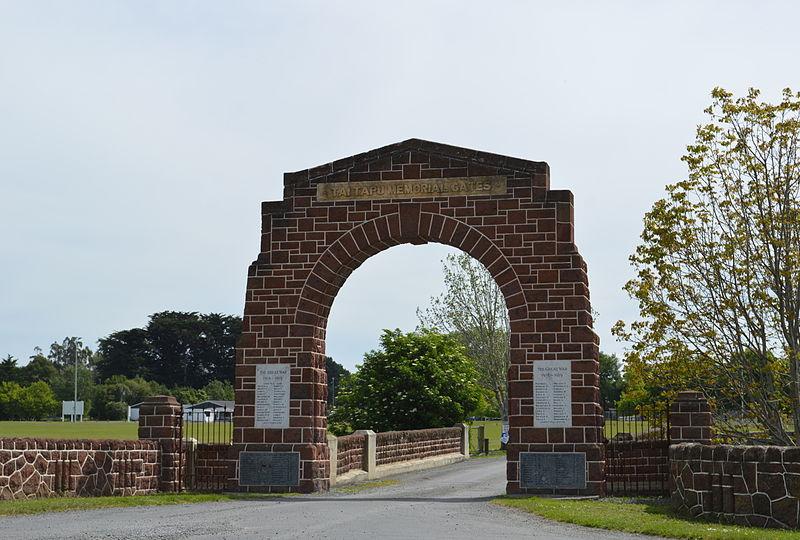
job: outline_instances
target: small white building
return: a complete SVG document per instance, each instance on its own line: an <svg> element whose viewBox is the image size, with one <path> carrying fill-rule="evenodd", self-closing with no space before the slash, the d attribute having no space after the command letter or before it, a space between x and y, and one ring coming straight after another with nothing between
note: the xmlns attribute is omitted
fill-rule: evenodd
<svg viewBox="0 0 800 540"><path fill-rule="evenodd" d="M220 400L210 400L191 405L183 406L183 414L184 422L231 422L233 418L234 406L234 401Z"/></svg>

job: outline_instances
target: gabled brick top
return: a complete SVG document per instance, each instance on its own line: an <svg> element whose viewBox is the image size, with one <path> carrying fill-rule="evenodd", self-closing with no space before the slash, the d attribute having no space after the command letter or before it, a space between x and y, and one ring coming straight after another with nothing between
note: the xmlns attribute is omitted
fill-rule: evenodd
<svg viewBox="0 0 800 540"><path fill-rule="evenodd" d="M286 187L304 187L323 182L337 182L399 179L387 174L385 179L373 173L399 171L403 173L402 179L412 179L399 165L418 164L427 165L427 177L423 171L417 178L438 178L436 170L449 170L445 174L451 176L473 176L493 174L506 174L518 176L537 176L545 180L544 185L536 181L536 187L549 188L549 168L547 163L528 160L413 138L308 169L291 173L284 173L284 183Z"/></svg>

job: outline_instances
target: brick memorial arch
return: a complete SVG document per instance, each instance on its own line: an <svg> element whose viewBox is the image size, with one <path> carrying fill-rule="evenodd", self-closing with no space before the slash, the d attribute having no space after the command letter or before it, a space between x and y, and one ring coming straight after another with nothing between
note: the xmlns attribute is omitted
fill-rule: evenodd
<svg viewBox="0 0 800 540"><path fill-rule="evenodd" d="M484 264L501 288L510 314L509 435L507 462L507 492L516 493L600 494L603 489L602 411L599 405L598 340L592 329L586 266L573 241L573 195L568 191L550 189L548 164L412 139L306 170L284 175L284 200L262 203L261 253L249 267L243 331L237 350L233 458L238 462L229 485L243 491L320 491L329 489L329 451L327 443L325 341L327 320L334 298L349 275L370 256L396 245L435 242L459 248Z"/></svg>

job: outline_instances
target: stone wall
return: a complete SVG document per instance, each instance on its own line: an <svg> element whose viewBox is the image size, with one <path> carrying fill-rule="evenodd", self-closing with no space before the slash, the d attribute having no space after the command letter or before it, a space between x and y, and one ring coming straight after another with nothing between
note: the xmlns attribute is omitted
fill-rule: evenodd
<svg viewBox="0 0 800 540"><path fill-rule="evenodd" d="M0 438L0 499L19 499L40 497L69 496L133 495L150 494L158 491L160 478L159 453L159 443L147 441Z"/></svg>
<svg viewBox="0 0 800 540"><path fill-rule="evenodd" d="M366 443L364 435L354 434L345 436L338 437L338 449L336 463L336 473L339 475L344 474L352 470L364 470L365 466L365 460L364 456Z"/></svg>
<svg viewBox="0 0 800 540"><path fill-rule="evenodd" d="M707 445L684 443L670 447L670 487L672 504L683 515L744 525L763 527L798 528L800 507L800 447Z"/></svg>
<svg viewBox="0 0 800 540"><path fill-rule="evenodd" d="M450 428L430 429L408 431L381 432L376 434L376 462L377 466L415 459L422 459L438 455L457 453L461 452L462 429L455 427Z"/></svg>

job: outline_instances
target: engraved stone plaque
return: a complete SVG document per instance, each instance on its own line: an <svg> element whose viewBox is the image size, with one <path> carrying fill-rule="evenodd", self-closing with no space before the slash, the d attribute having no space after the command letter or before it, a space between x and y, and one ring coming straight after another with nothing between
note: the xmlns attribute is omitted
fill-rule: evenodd
<svg viewBox="0 0 800 540"><path fill-rule="evenodd" d="M586 488L586 453L556 452L520 452L520 459L519 469L520 488L563 488L582 489Z"/></svg>
<svg viewBox="0 0 800 540"><path fill-rule="evenodd" d="M317 199L322 201L383 199L475 195L505 194L507 190L507 176L479 176L475 177L441 178L412 180L323 183L317 185Z"/></svg>
<svg viewBox="0 0 800 540"><path fill-rule="evenodd" d="M255 409L255 428L284 428L289 427L290 372L291 367L286 364L269 364L256 366Z"/></svg>
<svg viewBox="0 0 800 540"><path fill-rule="evenodd" d="M534 427L572 427L571 370L571 362L567 360L543 360L533 362L534 374L533 384L534 388Z"/></svg>
<svg viewBox="0 0 800 540"><path fill-rule="evenodd" d="M239 454L239 485L244 486L299 486L299 470L300 456L299 452L250 452L246 451Z"/></svg>

